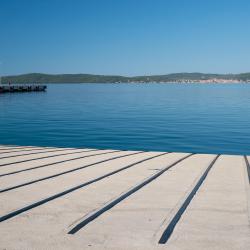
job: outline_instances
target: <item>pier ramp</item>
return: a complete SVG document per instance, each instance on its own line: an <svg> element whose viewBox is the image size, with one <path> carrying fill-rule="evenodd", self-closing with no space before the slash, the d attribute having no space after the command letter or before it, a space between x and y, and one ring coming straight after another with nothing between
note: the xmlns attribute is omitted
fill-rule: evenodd
<svg viewBox="0 0 250 250"><path fill-rule="evenodd" d="M0 145L0 249L144 249L194 250L207 249L214 249L218 250L227 249L250 249L250 157L242 155L193 154L187 153L105 150L86 148L67 148L11 146Z"/></svg>

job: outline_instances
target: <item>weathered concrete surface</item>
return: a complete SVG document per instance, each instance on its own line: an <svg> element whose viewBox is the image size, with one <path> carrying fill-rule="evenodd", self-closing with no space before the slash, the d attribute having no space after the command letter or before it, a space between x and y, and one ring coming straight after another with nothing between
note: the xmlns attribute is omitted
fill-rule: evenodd
<svg viewBox="0 0 250 250"><path fill-rule="evenodd" d="M121 243L128 249L132 245L141 249L145 246L149 246L154 247L159 239L155 238L159 229L164 220L165 220L175 211L175 207L182 199L186 192L188 192L192 184L214 157L213 155L196 155L176 165L174 169L163 175L150 184L122 202L95 221L91 223L84 229L78 232L79 237L87 236L93 242L102 242L103 245L107 247L112 246L118 248ZM101 223L102 227L99 226Z"/></svg>
<svg viewBox="0 0 250 250"><path fill-rule="evenodd" d="M72 150L72 148L27 148L29 149L25 149L19 150L21 149L13 150L0 150L0 159L9 158L14 158L19 159L19 157L23 157L29 155L36 155L41 153L54 152L65 152ZM80 149L79 149L75 150L78 151L84 151ZM87 149L83 149L85 150Z"/></svg>
<svg viewBox="0 0 250 250"><path fill-rule="evenodd" d="M0 174L10 174L3 179L0 185L0 190L5 185L4 183L13 183L17 184L27 181L43 177L63 171L69 170L75 168L73 167L81 166L88 163L92 163L104 159L108 159L120 155L124 155L127 153L121 152L116 152L108 150L103 150L101 151L89 151L78 153L60 156L33 161L28 162L24 162L17 164L9 166L4 166L0 167ZM27 170L15 175L10 173L17 171L21 171L22 170ZM53 164L48 166L47 164Z"/></svg>
<svg viewBox="0 0 250 250"><path fill-rule="evenodd" d="M155 175L164 168L174 163L188 154L184 153L173 153L161 155L163 152L147 152L139 153L131 151L116 152L73 160L74 157L112 151L108 150L85 152L79 153L79 149L72 155L58 156L46 159L28 161L0 167L0 174L22 169L26 169L63 160L72 160L36 169L0 177L0 190L6 188L74 169L104 160L105 162L97 164L52 178L0 193L0 220L5 215L53 195L78 185L131 165L132 166L111 175L26 211L4 221L0 222L0 249L200 249L250 249L249 198L249 184L245 162L243 156L220 156L213 166L204 181L179 220L176 224L173 232L166 244L158 244L159 238L184 201L216 155L201 154L193 155L175 165L157 178L115 205L72 235L67 233L91 213L97 211L106 204L119 197L138 184L142 183L148 178ZM40 157L40 153L30 158L26 156L10 159L15 161ZM41 155L53 155L52 151ZM110 159L117 156L125 156L117 159ZM70 153L75 149L67 149ZM35 148L38 152L42 148ZM54 152L55 155L61 152Z"/></svg>
<svg viewBox="0 0 250 250"><path fill-rule="evenodd" d="M23 206L30 203L56 193L64 191L64 190L88 181L99 176L111 171L122 167L150 156L158 154L156 153L145 153L143 154L133 155L129 157L126 157L126 161L122 158L112 161L99 164L74 172L51 179L40 182L33 185L25 186L16 190L8 192L2 193L1 196L3 203L1 206L1 210L5 213L8 211L14 210L21 206ZM88 158L83 161L82 165L91 163L105 159L111 158L111 156L103 155L105 156L96 156L92 158ZM7 201L10 199L14 200L11 204ZM119 155L125 154L124 152L120 152ZM74 163L69 167L74 167ZM139 174L136 178L140 178ZM118 153L115 154L118 156Z"/></svg>
<svg viewBox="0 0 250 250"><path fill-rule="evenodd" d="M169 246L174 249L190 249L189 245L196 249L249 249L250 245L250 229L247 210L247 200L246 189L249 189L249 183L246 183L245 178L246 170L245 163L242 157L238 156L222 156L215 164L204 185L200 188L186 212L178 224L172 238L169 242Z"/></svg>
<svg viewBox="0 0 250 250"><path fill-rule="evenodd" d="M12 157L8 158L1 159L0 166L6 164L6 165L9 164L18 163L20 161L29 161L38 158L42 157L46 157L54 155L58 155L67 153L76 152L80 152L84 150L78 150L80 149L75 150L69 149L64 149L66 150L59 149L59 151L54 152L54 150L51 150L51 152L47 152L47 150L45 150L45 153L41 152L39 154L33 155L30 154L28 155L23 154L23 156L20 156L13 158Z"/></svg>
<svg viewBox="0 0 250 250"><path fill-rule="evenodd" d="M82 152L72 150L65 152L59 152L48 154L41 156L46 158L40 159L36 159L33 155L28 161L21 162L23 161L19 158L16 162L19 161L19 163L17 163L9 165L8 164L14 162L12 158L11 161L6 163L8 165L4 165L0 167L0 175L6 174L11 172L23 170L28 168L32 168L47 164L55 163L59 161L64 161L75 158L92 154L96 151L88 151ZM102 152L113 152L109 150L105 151ZM48 158L47 159L46 157L50 157ZM49 156L54 156L52 157Z"/></svg>

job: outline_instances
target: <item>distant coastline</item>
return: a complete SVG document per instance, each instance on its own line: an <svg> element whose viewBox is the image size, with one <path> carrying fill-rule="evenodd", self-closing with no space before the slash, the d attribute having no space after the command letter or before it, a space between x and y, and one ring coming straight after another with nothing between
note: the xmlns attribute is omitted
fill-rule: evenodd
<svg viewBox="0 0 250 250"><path fill-rule="evenodd" d="M29 74L17 75L10 76L6 76L2 77L2 84L12 83L23 84L40 83L44 84L45 83L250 83L250 73L232 74L216 74L194 73L177 73L162 75L139 76L129 77L125 76L107 75L80 74L50 74L33 73Z"/></svg>

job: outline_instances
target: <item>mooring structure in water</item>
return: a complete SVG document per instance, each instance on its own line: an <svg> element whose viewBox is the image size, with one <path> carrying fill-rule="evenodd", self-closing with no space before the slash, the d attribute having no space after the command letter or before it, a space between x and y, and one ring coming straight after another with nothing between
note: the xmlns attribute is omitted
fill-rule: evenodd
<svg viewBox="0 0 250 250"><path fill-rule="evenodd" d="M46 85L34 84L30 85L30 84L11 84L7 85L0 85L0 93L6 93L23 92L31 92L46 91L47 87Z"/></svg>

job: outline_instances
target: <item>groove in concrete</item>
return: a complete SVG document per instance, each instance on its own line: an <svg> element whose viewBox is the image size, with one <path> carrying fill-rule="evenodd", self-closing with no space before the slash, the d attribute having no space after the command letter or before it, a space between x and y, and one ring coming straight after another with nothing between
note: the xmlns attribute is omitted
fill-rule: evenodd
<svg viewBox="0 0 250 250"><path fill-rule="evenodd" d="M54 157L67 155L81 153L83 152L98 151L98 149L94 149L92 150L86 150L75 152L67 153L63 154L59 154L48 156L41 157L35 158L24 160L14 162L3 164L0 165L0 167L7 166L20 163L32 161L37 160L50 158Z"/></svg>
<svg viewBox="0 0 250 250"><path fill-rule="evenodd" d="M19 170L16 171L3 174L0 175L0 179L2 177L11 175L23 172L29 171L46 167L54 165L71 161L81 159L90 157L100 155L109 154L114 153L121 152L121 150L115 150L111 151L102 153L88 155L77 157L72 158L55 162L51 163L49 163L41 165L38 166L25 169ZM102 151L100 150L91 150L87 151L82 151L85 152L98 151ZM69 155L67 154L63 154L59 156L65 155ZM71 154L76 154L75 152L73 153L68 153ZM83 153L82 152L78 152L81 153Z"/></svg>
<svg viewBox="0 0 250 250"><path fill-rule="evenodd" d="M0 157L0 160L3 159L11 158L16 157L22 156L33 155L38 154L49 153L61 151L67 151L72 149L59 149L53 150L49 149L51 150L45 150L44 152L44 149L36 149L37 150L41 150L41 151L30 153L20 154L8 156ZM30 151L34 151L34 149L32 150ZM21 151L16 151L19 152ZM83 151L78 151L81 152ZM12 153L11 151L10 153Z"/></svg>
<svg viewBox="0 0 250 250"><path fill-rule="evenodd" d="M249 185L250 183L250 166L247 156L245 155L244 157L246 165L248 175Z"/></svg>
<svg viewBox="0 0 250 250"><path fill-rule="evenodd" d="M157 172L158 173L154 174L142 182L138 184L117 198L116 198L97 210L92 213L88 215L79 223L71 229L68 233L69 234L74 234L95 219L122 201L148 184L160 176L165 172L182 161L191 156L195 154L190 154L186 156L185 156Z"/></svg>
<svg viewBox="0 0 250 250"><path fill-rule="evenodd" d="M203 183L212 167L220 155L217 155L212 161L206 169L202 175L199 179L190 193L176 213L170 222L167 227L164 231L158 243L161 244L166 244L172 234L175 227L183 214L192 200L194 196L199 189L202 184Z"/></svg>
<svg viewBox="0 0 250 250"><path fill-rule="evenodd" d="M132 153L120 156L118 156L110 158L93 163L89 164L79 167L72 169L52 175L48 176L38 179L24 183L14 186L10 187L0 190L0 194L1 193L15 189L25 186L29 185L46 180L60 176L66 174L70 173L87 168L88 167L92 166L109 161L121 158L138 154L145 153L143 152L135 152L137 153ZM86 158L91 156L95 156L104 154L108 154L106 153L102 153L100 154L90 155L83 158ZM108 153L110 153L109 151Z"/></svg>
<svg viewBox="0 0 250 250"><path fill-rule="evenodd" d="M113 171L101 176L81 184L71 188L64 191L51 196L34 203L31 204L22 208L9 213L5 215L0 217L0 222L2 222L34 208L40 206L53 200L63 196L79 189L89 185L97 182L103 179L123 171L136 165L152 159L169 153L166 152L161 154L146 158L137 162L128 165L119 169ZM190 155L184 157L177 161L176 164L185 158L189 157L190 156L194 154L190 154ZM138 152L141 153L146 153L144 152Z"/></svg>

